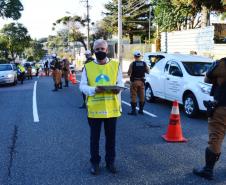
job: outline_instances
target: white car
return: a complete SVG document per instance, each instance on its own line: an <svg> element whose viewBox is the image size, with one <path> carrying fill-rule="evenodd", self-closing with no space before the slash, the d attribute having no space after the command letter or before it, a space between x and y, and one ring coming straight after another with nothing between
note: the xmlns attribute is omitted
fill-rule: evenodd
<svg viewBox="0 0 226 185"><path fill-rule="evenodd" d="M17 83L17 70L15 65L13 64L0 64L0 84L11 84L16 85Z"/></svg>
<svg viewBox="0 0 226 185"><path fill-rule="evenodd" d="M146 57L152 59L153 57L157 57L154 67L151 68L150 73L145 75L145 93L146 101L152 102L156 97L172 101L176 100L183 105L185 113L189 117L195 117L200 110L205 111L206 109L203 103L204 100L214 100L209 94L212 86L211 84L204 83L204 77L206 72L210 66L212 64L213 60L209 58L200 56L177 54L155 53L146 53L144 57L149 56L151 57ZM144 59L150 67L150 62Z"/></svg>

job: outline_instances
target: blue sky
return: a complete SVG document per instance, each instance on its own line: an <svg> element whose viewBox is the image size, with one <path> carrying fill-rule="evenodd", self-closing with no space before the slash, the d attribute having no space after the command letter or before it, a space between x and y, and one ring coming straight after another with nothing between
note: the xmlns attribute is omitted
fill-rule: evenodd
<svg viewBox="0 0 226 185"><path fill-rule="evenodd" d="M55 34L52 30L52 23L58 19L64 16L69 15L65 13L66 11L71 12L72 16L74 14L81 16L85 16L86 10L85 3L82 3L81 0L21 0L24 7L24 11L22 13L22 17L17 21L23 24L28 30L32 38L36 38L38 39L42 37L46 37L51 34ZM107 0L89 0L91 6L90 13L91 22L92 21L100 20L102 16L101 13L103 10L103 5L109 1ZM4 20L0 18L0 30L3 25L13 21L10 19Z"/></svg>

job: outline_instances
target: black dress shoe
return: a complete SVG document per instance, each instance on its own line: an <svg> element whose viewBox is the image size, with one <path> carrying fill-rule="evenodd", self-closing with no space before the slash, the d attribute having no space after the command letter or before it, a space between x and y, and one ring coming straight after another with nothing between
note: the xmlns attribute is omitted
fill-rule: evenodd
<svg viewBox="0 0 226 185"><path fill-rule="evenodd" d="M116 166L115 168L114 164L107 164L106 167L109 172L115 174L117 173Z"/></svg>
<svg viewBox="0 0 226 185"><path fill-rule="evenodd" d="M86 109L86 104L84 104L79 107L81 109Z"/></svg>
<svg viewBox="0 0 226 185"><path fill-rule="evenodd" d="M139 110L138 113L139 114L144 115L144 114L143 110Z"/></svg>
<svg viewBox="0 0 226 185"><path fill-rule="evenodd" d="M137 115L136 111L132 111L127 114L130 115L136 116Z"/></svg>
<svg viewBox="0 0 226 185"><path fill-rule="evenodd" d="M93 175L98 175L99 173L99 165L97 164L92 164L90 169L90 173Z"/></svg>

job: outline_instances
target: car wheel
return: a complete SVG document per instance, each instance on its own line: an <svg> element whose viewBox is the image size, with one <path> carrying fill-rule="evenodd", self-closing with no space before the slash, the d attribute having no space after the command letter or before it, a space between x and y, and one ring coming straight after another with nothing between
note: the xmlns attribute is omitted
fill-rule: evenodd
<svg viewBox="0 0 226 185"><path fill-rule="evenodd" d="M191 118L196 117L199 111L199 109L197 101L194 95L192 94L189 94L185 95L183 103L184 110L186 115Z"/></svg>
<svg viewBox="0 0 226 185"><path fill-rule="evenodd" d="M148 84L146 84L145 89L145 98L147 102L154 102L155 97L154 96L151 86Z"/></svg>

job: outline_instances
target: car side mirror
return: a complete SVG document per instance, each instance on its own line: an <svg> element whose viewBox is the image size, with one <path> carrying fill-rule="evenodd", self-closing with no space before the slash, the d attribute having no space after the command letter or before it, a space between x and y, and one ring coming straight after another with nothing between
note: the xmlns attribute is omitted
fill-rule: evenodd
<svg viewBox="0 0 226 185"><path fill-rule="evenodd" d="M171 74L174 76L183 77L183 73L179 70L174 70L174 72L173 70Z"/></svg>

